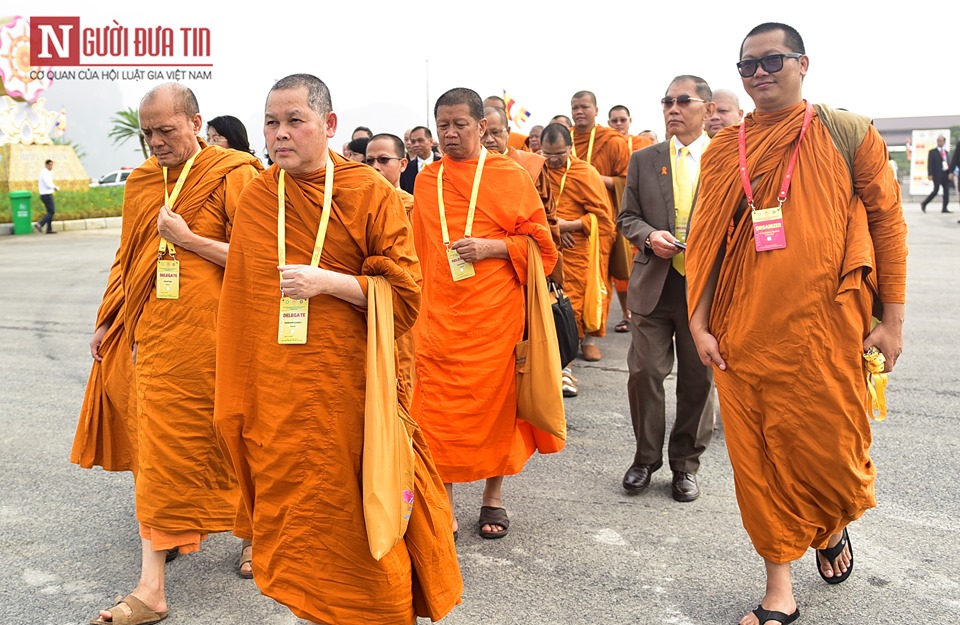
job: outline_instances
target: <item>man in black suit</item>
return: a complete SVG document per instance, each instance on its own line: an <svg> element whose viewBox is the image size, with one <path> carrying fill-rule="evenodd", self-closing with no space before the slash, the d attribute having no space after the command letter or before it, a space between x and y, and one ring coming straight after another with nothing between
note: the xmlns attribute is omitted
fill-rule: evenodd
<svg viewBox="0 0 960 625"><path fill-rule="evenodd" d="M410 144L415 158L411 159L407 167L401 175L400 182L400 187L409 193L413 193L416 176L423 167L439 158L433 151L433 139L430 129L424 126L417 126L410 131Z"/></svg>
<svg viewBox="0 0 960 625"><path fill-rule="evenodd" d="M944 147L945 137L941 135L937 139L937 147L929 151L928 158L928 179L932 180L934 184L933 190L927 198L921 202L921 210L926 213L926 206L935 198L942 185L943 191L943 202L942 213L949 213L953 212L948 209L949 193L952 171L948 152Z"/></svg>
<svg viewBox="0 0 960 625"><path fill-rule="evenodd" d="M694 501L700 494L696 476L702 455L712 437L714 404L712 370L702 364L689 329L683 249L698 178L700 158L709 140L703 129L704 120L712 116L715 106L710 88L702 78L686 75L673 79L662 101L667 131L671 139L631 154L622 205L617 221L618 229L638 249L629 279L627 298L632 343L627 356L629 401L636 442L636 454L622 482L627 493L639 493L648 487L652 474L662 466L665 429L665 379L672 369L677 354L676 419L669 437L668 460L673 474L671 494L678 502Z"/></svg>

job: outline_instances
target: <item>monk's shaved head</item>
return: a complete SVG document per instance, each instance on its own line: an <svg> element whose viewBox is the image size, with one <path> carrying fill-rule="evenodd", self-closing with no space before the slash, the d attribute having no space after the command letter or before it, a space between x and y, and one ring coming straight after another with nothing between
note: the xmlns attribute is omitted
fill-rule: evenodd
<svg viewBox="0 0 960 625"><path fill-rule="evenodd" d="M303 88L307 90L307 102L311 109L322 117L332 111L332 105L330 93L326 84L318 77L308 74L292 74L276 82L269 92L284 90L294 90Z"/></svg>
<svg viewBox="0 0 960 625"><path fill-rule="evenodd" d="M401 139L395 135L388 133L380 133L375 135L374 135L369 139L368 146L376 141L381 140L390 142L393 146L396 157L405 158L405 145L402 139Z"/></svg>
<svg viewBox="0 0 960 625"><path fill-rule="evenodd" d="M484 99L483 103L485 107L495 107L504 110L506 109L506 103L504 99L499 96L493 95Z"/></svg>
<svg viewBox="0 0 960 625"><path fill-rule="evenodd" d="M594 93L590 91L583 90L577 92L572 96L572 100L584 98L589 98L590 102L595 106L597 105L597 101L596 97Z"/></svg>
<svg viewBox="0 0 960 625"><path fill-rule="evenodd" d="M560 123L551 123L544 128L540 136L540 145L556 143L561 143L566 146L571 146L572 144L569 128Z"/></svg>
<svg viewBox="0 0 960 625"><path fill-rule="evenodd" d="M782 41L791 51L796 53L805 54L805 47L802 38L796 29L786 24L773 22L767 22L759 25L755 27L745 36L740 49L740 57L742 60L744 49L744 45L747 39L753 36L771 32L782 31L784 36Z"/></svg>
<svg viewBox="0 0 960 625"><path fill-rule="evenodd" d="M494 106L486 106L483 111L484 117L488 117L492 115L495 115L499 117L502 124L505 128L509 125L508 118L504 110Z"/></svg>
<svg viewBox="0 0 960 625"><path fill-rule="evenodd" d="M463 105L467 106L470 115L474 120L478 122L483 119L483 102L479 95L473 90L466 88L455 88L446 92L438 98L434 110L435 118L441 106L454 106Z"/></svg>
<svg viewBox="0 0 960 625"><path fill-rule="evenodd" d="M173 98L176 112L184 115L189 118L199 114L199 105L196 97L192 90L185 86L179 83L164 83L153 88L146 93L141 100L140 107L155 101L159 95L168 95Z"/></svg>

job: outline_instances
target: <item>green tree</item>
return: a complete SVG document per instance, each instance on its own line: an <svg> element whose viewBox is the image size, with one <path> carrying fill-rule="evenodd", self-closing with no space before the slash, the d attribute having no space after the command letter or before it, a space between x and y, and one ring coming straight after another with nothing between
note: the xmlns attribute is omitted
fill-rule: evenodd
<svg viewBox="0 0 960 625"><path fill-rule="evenodd" d="M144 137L140 129L138 111L132 107L125 110L117 111L115 115L110 120L113 125L108 135L113 141L115 145L119 145L134 137L138 139L143 156L145 161L149 156Z"/></svg>

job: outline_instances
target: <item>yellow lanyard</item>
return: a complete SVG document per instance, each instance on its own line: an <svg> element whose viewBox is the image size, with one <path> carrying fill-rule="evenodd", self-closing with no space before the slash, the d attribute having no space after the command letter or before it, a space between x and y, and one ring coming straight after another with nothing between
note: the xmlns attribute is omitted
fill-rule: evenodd
<svg viewBox="0 0 960 625"><path fill-rule="evenodd" d="M328 154L325 173L323 206L317 235L310 266L316 267L318 266L324 243L331 212L332 204L334 168L333 162ZM281 169L278 182L278 263L281 267L286 265L285 220L285 171Z"/></svg>
<svg viewBox="0 0 960 625"><path fill-rule="evenodd" d="M199 152L198 150L185 164L180 174L176 183L172 194L168 193L167 184L168 186L167 176L168 168L164 166L162 170L164 181L164 189L165 205L172 210L186 180L188 174ZM168 250L171 257L175 257L176 251L174 244L167 241L161 236L158 252L160 258L162 258Z"/></svg>
<svg viewBox="0 0 960 625"><path fill-rule="evenodd" d="M591 162L596 130L597 126L596 125L591 129L588 146L587 156L585 160L587 164L592 164ZM575 130L571 128L571 138L573 142L572 148L573 150L573 155L579 157L576 150L575 141Z"/></svg>
<svg viewBox="0 0 960 625"><path fill-rule="evenodd" d="M631 155L633 151L632 147L633 143L633 137L629 135L628 136L628 142L629 150L631 153Z"/></svg>
<svg viewBox="0 0 960 625"><path fill-rule="evenodd" d="M559 189L555 205L559 206L560 197L561 197L564 190L566 178L569 170L571 166L571 160L568 156L566 167L564 173L562 177L559 185Z"/></svg>
<svg viewBox="0 0 960 625"><path fill-rule="evenodd" d="M464 238L469 238L471 235L475 212L476 204L482 172L487 154L486 148L481 147L480 154L472 188L465 228ZM444 246L449 249L451 243L446 220L443 196L443 178L444 162L442 159L438 174L438 201L441 229Z"/></svg>

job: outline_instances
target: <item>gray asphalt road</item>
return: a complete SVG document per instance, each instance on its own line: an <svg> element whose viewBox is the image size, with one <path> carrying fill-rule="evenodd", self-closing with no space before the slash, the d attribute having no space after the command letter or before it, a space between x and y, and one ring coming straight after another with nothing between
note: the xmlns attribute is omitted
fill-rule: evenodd
<svg viewBox="0 0 960 625"><path fill-rule="evenodd" d="M612 333L618 315L611 315L611 332L600 344L606 357L599 363L576 362L582 396L568 400L569 447L560 454L532 459L524 473L506 480L504 494L513 524L508 538L488 542L471 533L480 505L480 484L458 486L456 512L463 528L458 547L466 588L462 603L444 622L451 625L562 624L734 624L762 596L762 566L741 525L721 428L704 457L700 476L703 496L694 503L678 504L669 497L669 472L658 472L647 494L628 498L618 486L632 455L632 437L625 392L627 335ZM140 560L130 476L83 470L67 462L90 362L87 345L118 238L117 229L0 238L0 342L3 356L0 383L0 624L73 625L85 623L115 596L133 589ZM909 297L905 352L889 387L890 418L874 427L873 455L878 467L877 506L851 527L857 568L849 582L833 588L819 580L812 551L793 570L803 624L951 622L960 618L960 508L955 478L960 468L960 381L956 321L960 303L957 274L960 263L960 225L954 215L921 214L916 203L905 206L910 233ZM169 624L295 624L288 610L259 594L254 584L234 574L239 542L228 534L210 537L200 553L178 559L168 568Z"/></svg>

